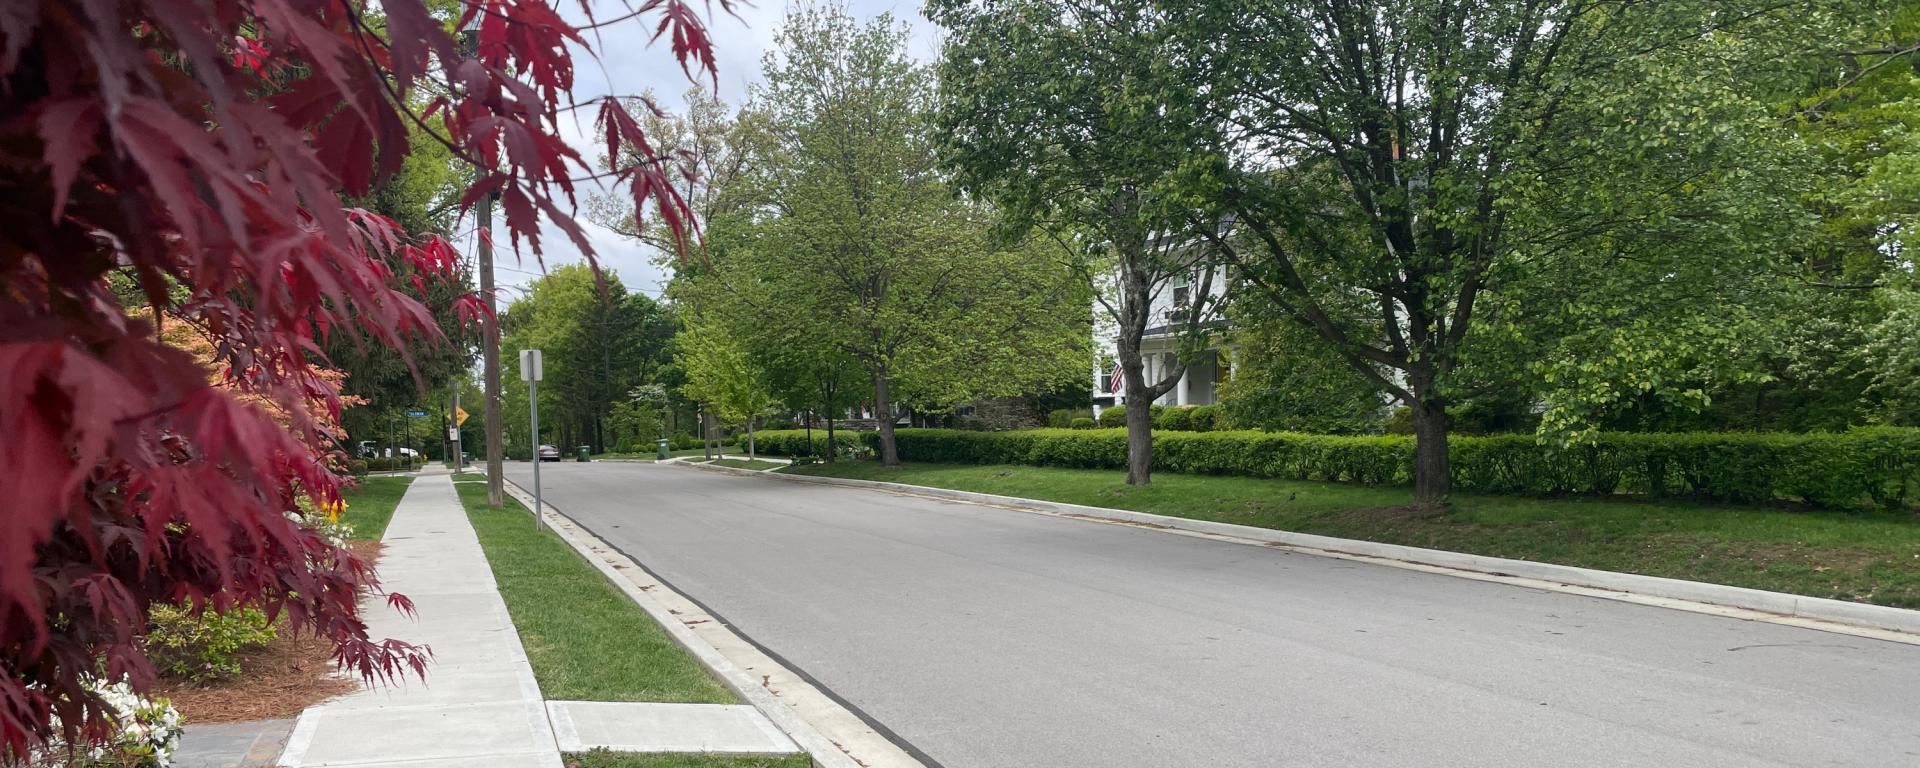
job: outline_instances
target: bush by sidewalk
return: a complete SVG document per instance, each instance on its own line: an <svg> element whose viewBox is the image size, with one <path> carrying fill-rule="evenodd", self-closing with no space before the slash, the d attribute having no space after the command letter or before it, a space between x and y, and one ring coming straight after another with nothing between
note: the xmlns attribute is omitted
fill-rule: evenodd
<svg viewBox="0 0 1920 768"><path fill-rule="evenodd" d="M1602 433L1593 444L1564 449L1543 445L1530 436L1454 437L1450 442L1455 489L1460 492L1545 495L1580 494L1684 495L1704 500L1735 503L1795 501L1817 506L1905 508L1920 500L1920 429L1876 428L1829 434L1732 433ZM1155 432L1155 468L1173 472L1394 485L1411 482L1414 439L1402 436L1338 436L1243 432ZM1122 468L1126 463L1125 429L1046 429L1006 432L900 429L895 435L902 460L933 463L1022 464L1075 468Z"/></svg>

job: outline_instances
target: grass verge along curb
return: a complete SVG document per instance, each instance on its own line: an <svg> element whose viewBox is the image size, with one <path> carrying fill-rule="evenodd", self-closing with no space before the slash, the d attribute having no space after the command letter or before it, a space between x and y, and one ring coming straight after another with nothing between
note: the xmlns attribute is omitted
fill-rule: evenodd
<svg viewBox="0 0 1920 768"><path fill-rule="evenodd" d="M511 497L501 509L487 508L485 483L456 482L457 492L475 529L513 621L519 633L544 697L551 700L667 702L733 704L739 700L652 620L551 531L537 530L527 509Z"/></svg>

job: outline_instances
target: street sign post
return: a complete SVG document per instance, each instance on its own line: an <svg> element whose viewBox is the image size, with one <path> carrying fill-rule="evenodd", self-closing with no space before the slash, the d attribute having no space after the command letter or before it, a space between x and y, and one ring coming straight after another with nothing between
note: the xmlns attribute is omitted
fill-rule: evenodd
<svg viewBox="0 0 1920 768"><path fill-rule="evenodd" d="M541 349L522 349L520 353L520 367L521 378L528 383L530 412L530 433L532 437L533 481L534 508L533 512L537 528L543 526L542 514L543 506L541 491L541 459L539 445L537 385L543 374Z"/></svg>

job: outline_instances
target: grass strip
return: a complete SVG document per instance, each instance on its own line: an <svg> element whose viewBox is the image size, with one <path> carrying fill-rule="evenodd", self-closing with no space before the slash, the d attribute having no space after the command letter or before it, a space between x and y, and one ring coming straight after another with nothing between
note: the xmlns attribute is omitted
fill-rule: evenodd
<svg viewBox="0 0 1920 768"><path fill-rule="evenodd" d="M342 495L347 504L341 518L353 527L352 539L359 540L377 541L382 538L396 507L415 478L408 476L361 477L356 487L344 490Z"/></svg>
<svg viewBox="0 0 1920 768"><path fill-rule="evenodd" d="M885 469L874 462L841 462L783 469L791 473L886 481L1137 511L1169 516L1673 578L1920 609L1920 520L1913 513L1828 511L1579 497L1549 498L1460 494L1443 513L1413 510L1410 489L1271 479L1155 473L1150 486L1126 486L1121 471L1012 466L914 464Z"/></svg>
<svg viewBox="0 0 1920 768"><path fill-rule="evenodd" d="M803 754L776 756L746 756L705 754L616 752L601 749L588 752L565 755L566 768L810 768L813 764L810 758Z"/></svg>
<svg viewBox="0 0 1920 768"><path fill-rule="evenodd" d="M457 482L455 488L474 526L527 653L544 697L554 700L738 703L736 699L641 609L551 531L537 530L526 508L509 496L501 509L487 508L485 483Z"/></svg>
<svg viewBox="0 0 1920 768"><path fill-rule="evenodd" d="M783 463L760 460L738 459L717 459L709 463L713 465L744 469L761 470L772 469L787 466Z"/></svg>

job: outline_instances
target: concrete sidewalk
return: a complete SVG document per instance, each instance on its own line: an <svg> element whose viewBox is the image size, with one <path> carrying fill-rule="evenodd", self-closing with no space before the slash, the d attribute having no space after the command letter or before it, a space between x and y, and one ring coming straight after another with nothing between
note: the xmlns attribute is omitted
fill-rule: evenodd
<svg viewBox="0 0 1920 768"><path fill-rule="evenodd" d="M330 766L429 768L482 765L503 768L560 768L562 762L547 712L526 655L477 538L456 495L449 473L420 475L405 494L385 534L379 570L385 588L407 595L415 604L418 618L412 620L386 607L383 600L369 600L363 614L373 638L392 637L431 647L435 657L424 684L414 678L392 688L371 688L308 710L301 715L279 763L287 768Z"/></svg>

